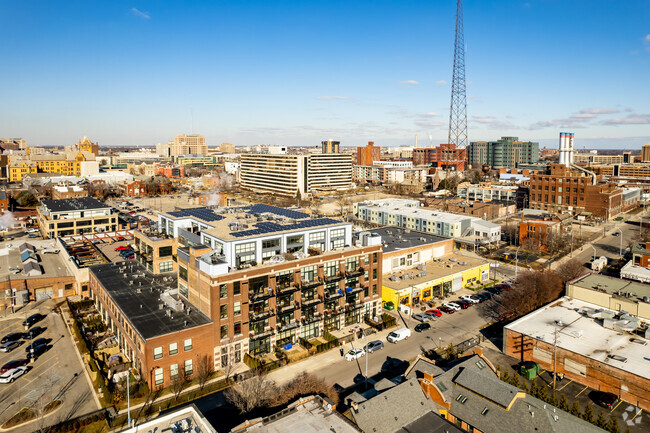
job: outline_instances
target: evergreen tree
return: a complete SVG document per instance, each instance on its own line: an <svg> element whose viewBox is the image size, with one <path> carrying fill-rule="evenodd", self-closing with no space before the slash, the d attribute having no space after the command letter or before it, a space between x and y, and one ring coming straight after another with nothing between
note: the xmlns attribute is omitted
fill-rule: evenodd
<svg viewBox="0 0 650 433"><path fill-rule="evenodd" d="M534 397L538 397L539 390L538 387L537 380L535 379L533 379L531 383L530 390L530 395L532 395Z"/></svg>
<svg viewBox="0 0 650 433"><path fill-rule="evenodd" d="M551 392L549 396L548 403L556 407L558 406L558 401L555 392Z"/></svg>
<svg viewBox="0 0 650 433"><path fill-rule="evenodd" d="M594 422L593 415L593 410L591 406L589 405L587 405L582 415L582 418L586 421L592 423Z"/></svg>
<svg viewBox="0 0 650 433"><path fill-rule="evenodd" d="M501 380L505 382L509 383L510 379L508 370L505 370L501 376Z"/></svg>
<svg viewBox="0 0 650 433"><path fill-rule="evenodd" d="M607 428L610 433L619 433L620 431L616 417L614 415L610 415L610 419L609 424Z"/></svg>
<svg viewBox="0 0 650 433"><path fill-rule="evenodd" d="M570 413L575 416L578 417L580 417L582 412L578 401L575 401L570 410Z"/></svg>
<svg viewBox="0 0 650 433"><path fill-rule="evenodd" d="M515 375L514 373L511 380L511 384L519 389L520 383L519 375L515 373Z"/></svg>
<svg viewBox="0 0 650 433"><path fill-rule="evenodd" d="M538 391L538 398L543 401L547 401L548 397L547 390L547 386L543 383L539 386Z"/></svg>
<svg viewBox="0 0 650 433"><path fill-rule="evenodd" d="M602 411L599 411L599 414L596 420L595 424L599 427L603 429L605 429L609 426L608 425L607 421Z"/></svg>
<svg viewBox="0 0 650 433"><path fill-rule="evenodd" d="M559 408L564 411L569 412L569 408L568 401L565 395L563 394L560 399L559 404Z"/></svg>

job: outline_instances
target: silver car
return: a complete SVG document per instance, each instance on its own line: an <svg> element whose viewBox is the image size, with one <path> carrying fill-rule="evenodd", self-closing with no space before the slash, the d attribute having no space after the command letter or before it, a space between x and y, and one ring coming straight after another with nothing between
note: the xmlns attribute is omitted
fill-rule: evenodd
<svg viewBox="0 0 650 433"><path fill-rule="evenodd" d="M424 323L425 322L429 322L430 320L429 316L428 316L424 314L414 314L412 317L416 320L417 320Z"/></svg>
<svg viewBox="0 0 650 433"><path fill-rule="evenodd" d="M367 353L371 353L377 350L380 350L384 348L384 343L379 340L375 340L370 342L365 346L365 349Z"/></svg>
<svg viewBox="0 0 650 433"><path fill-rule="evenodd" d="M10 341L0 345L0 352L10 352L19 346L23 342L19 341Z"/></svg>

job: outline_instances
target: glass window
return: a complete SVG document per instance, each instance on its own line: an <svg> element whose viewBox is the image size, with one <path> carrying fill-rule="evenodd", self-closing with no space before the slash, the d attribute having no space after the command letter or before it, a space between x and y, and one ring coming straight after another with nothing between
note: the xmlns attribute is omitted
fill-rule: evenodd
<svg viewBox="0 0 650 433"><path fill-rule="evenodd" d="M228 315L227 313L228 311L228 305L221 305L220 308L220 318L222 319L226 319Z"/></svg>
<svg viewBox="0 0 650 433"><path fill-rule="evenodd" d="M337 239L333 239L331 242L331 248L337 248L344 247L345 243L345 239L343 238L339 238Z"/></svg>
<svg viewBox="0 0 650 433"><path fill-rule="evenodd" d="M301 279L306 282L310 282L314 281L317 275L317 268L316 264L311 266L307 266L302 268L301 271Z"/></svg>
<svg viewBox="0 0 650 433"><path fill-rule="evenodd" d="M186 298L188 297L188 290L187 286L181 283L179 283L179 293Z"/></svg>
<svg viewBox="0 0 650 433"><path fill-rule="evenodd" d="M287 244L301 244L304 242L304 238L303 235L299 235L295 236L288 236L287 239Z"/></svg>
<svg viewBox="0 0 650 433"><path fill-rule="evenodd" d="M331 230L330 235L332 238L337 237L343 237L345 234L345 229L333 229L335 230Z"/></svg>
<svg viewBox="0 0 650 433"><path fill-rule="evenodd" d="M255 252L255 242L251 242L249 243L237 244L235 247L235 253Z"/></svg>
<svg viewBox="0 0 650 433"><path fill-rule="evenodd" d="M241 322L235 322L234 325L234 335L241 335L242 332L241 327Z"/></svg>
<svg viewBox="0 0 650 433"><path fill-rule="evenodd" d="M272 248L279 248L280 246L280 238L276 238L278 239L270 239L262 241L262 247L263 249Z"/></svg>
<svg viewBox="0 0 650 433"><path fill-rule="evenodd" d="M228 294L227 285L226 283L220 285L220 298L226 298Z"/></svg>
<svg viewBox="0 0 650 433"><path fill-rule="evenodd" d="M241 302L234 302L234 316L237 316L241 314Z"/></svg>
<svg viewBox="0 0 650 433"><path fill-rule="evenodd" d="M175 343L170 343L169 346L169 355L174 355L178 353L178 345L175 341Z"/></svg>
<svg viewBox="0 0 650 433"><path fill-rule="evenodd" d="M281 289L289 287L294 280L293 271L290 270L286 271L280 272L276 274L276 288Z"/></svg>
<svg viewBox="0 0 650 433"><path fill-rule="evenodd" d="M166 262L161 262L160 265L160 272L169 272L173 271L173 261L168 261Z"/></svg>
<svg viewBox="0 0 650 433"><path fill-rule="evenodd" d="M163 369L161 368L156 368L154 372L155 381L155 385L158 386L163 384L164 382L164 376Z"/></svg>
<svg viewBox="0 0 650 433"><path fill-rule="evenodd" d="M188 376L192 375L193 373L193 360L191 359L185 361L185 375Z"/></svg>
<svg viewBox="0 0 650 433"><path fill-rule="evenodd" d="M221 339L223 339L228 338L228 325L223 325L220 327L220 331Z"/></svg>
<svg viewBox="0 0 650 433"><path fill-rule="evenodd" d="M182 280L187 281L188 277L188 273L187 268L183 267L184 266L179 266L179 278Z"/></svg>
<svg viewBox="0 0 650 433"><path fill-rule="evenodd" d="M154 348L153 352L154 356L154 360L161 359L163 356L163 349L161 345L160 347L158 347Z"/></svg>
<svg viewBox="0 0 650 433"><path fill-rule="evenodd" d="M337 261L330 261L325 264L325 275L328 277L333 277L337 274L339 270L338 263Z"/></svg>
<svg viewBox="0 0 650 433"><path fill-rule="evenodd" d="M360 257L356 256L354 257L350 257L346 258L346 270L349 271L353 271L357 269L358 267L359 262L359 258Z"/></svg>
<svg viewBox="0 0 650 433"><path fill-rule="evenodd" d="M172 256L172 246L165 246L159 248L159 257L167 257Z"/></svg>
<svg viewBox="0 0 650 433"><path fill-rule="evenodd" d="M170 365L170 379L172 380L176 380L174 379L178 378L178 364L174 364Z"/></svg>
<svg viewBox="0 0 650 433"><path fill-rule="evenodd" d="M240 295L241 291L241 285L239 281L237 281L233 283L233 295Z"/></svg>
<svg viewBox="0 0 650 433"><path fill-rule="evenodd" d="M189 339L184 340L184 351L188 351L192 349L192 340L191 338Z"/></svg>

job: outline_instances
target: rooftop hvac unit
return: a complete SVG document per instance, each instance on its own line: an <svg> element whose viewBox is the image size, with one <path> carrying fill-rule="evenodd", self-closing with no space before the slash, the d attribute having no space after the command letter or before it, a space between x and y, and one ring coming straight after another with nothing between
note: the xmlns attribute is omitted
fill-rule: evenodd
<svg viewBox="0 0 650 433"><path fill-rule="evenodd" d="M425 269L425 265L424 264L420 264L415 267L419 270L423 270Z"/></svg>

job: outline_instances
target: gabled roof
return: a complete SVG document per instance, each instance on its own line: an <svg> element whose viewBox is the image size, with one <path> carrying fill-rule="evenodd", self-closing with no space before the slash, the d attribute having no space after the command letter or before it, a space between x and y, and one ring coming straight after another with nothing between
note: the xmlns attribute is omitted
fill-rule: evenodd
<svg viewBox="0 0 650 433"><path fill-rule="evenodd" d="M19 251L21 254L26 251L36 252L36 249L32 244L25 242L18 246Z"/></svg>
<svg viewBox="0 0 650 433"><path fill-rule="evenodd" d="M509 407L513 400L517 396L518 389L513 387L502 381L494 375L486 375L472 369L464 368L454 380L456 384L476 394L480 395L493 402L505 408Z"/></svg>
<svg viewBox="0 0 650 433"><path fill-rule="evenodd" d="M41 266L37 263L33 261L29 261L24 264L23 269L24 273L30 275L42 275L42 270Z"/></svg>

